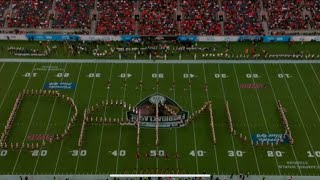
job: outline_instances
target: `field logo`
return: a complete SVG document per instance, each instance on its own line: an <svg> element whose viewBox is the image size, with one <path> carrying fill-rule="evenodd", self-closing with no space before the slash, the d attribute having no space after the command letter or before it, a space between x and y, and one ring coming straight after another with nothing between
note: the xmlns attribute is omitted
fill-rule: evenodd
<svg viewBox="0 0 320 180"><path fill-rule="evenodd" d="M252 137L252 141L255 143L265 143L267 142L275 144L276 142L280 143L284 143L289 144L289 139L288 137L283 135L284 134L253 134Z"/></svg>
<svg viewBox="0 0 320 180"><path fill-rule="evenodd" d="M47 90L74 90L76 86L76 84L71 82L46 82L44 85L44 89Z"/></svg>
<svg viewBox="0 0 320 180"><path fill-rule="evenodd" d="M132 123L136 123L138 118L137 112L140 112L140 128L156 128L156 104L158 104L159 112L158 117L159 115L159 128L174 128L183 127L187 122L188 116L188 112L184 111L176 102L169 98L160 94L155 94L145 98L141 101L133 108L137 110L136 112L131 110L127 112L127 116L128 120ZM169 109L175 112L176 115L172 114Z"/></svg>

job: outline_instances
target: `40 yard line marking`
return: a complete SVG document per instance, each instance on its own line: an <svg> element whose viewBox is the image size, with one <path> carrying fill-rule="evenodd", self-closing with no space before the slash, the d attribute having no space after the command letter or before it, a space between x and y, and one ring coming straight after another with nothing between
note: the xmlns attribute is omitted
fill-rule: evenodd
<svg viewBox="0 0 320 180"><path fill-rule="evenodd" d="M128 76L126 75L125 80L124 90L123 97L122 101L124 102L125 100L126 92L127 84L127 80ZM118 143L118 147L117 152L121 151L120 150L120 146L122 133L122 126L120 126L119 139ZM118 154L116 164L116 175L118 172L119 156ZM121 117L123 120L124 108L125 107L122 107L122 113ZM128 62L126 65L126 74L128 73Z"/></svg>
<svg viewBox="0 0 320 180"><path fill-rule="evenodd" d="M98 153L96 165L95 174L97 174L98 169L99 165L99 161L101 149L102 139L105 125L102 125L102 128L100 136L100 140L99 144ZM110 72L109 75L108 82L111 82L112 78L112 74L113 64L111 64ZM110 88L108 88L107 93L107 98L106 96L107 101L109 100L109 96ZM104 118L106 115L107 105L106 107L105 105L104 114Z"/></svg>
<svg viewBox="0 0 320 180"><path fill-rule="evenodd" d="M36 110L41 96L39 96L36 103L34 110L32 114L30 122L29 121L28 127L23 140L23 144L25 141L31 126ZM12 174L14 174L14 172L18 163L22 150L22 148L20 148L17 159L16 159L14 167L12 171ZM50 70L51 64L52 64L51 62L47 71L46 76L45 78L42 87L46 83ZM25 88L26 89L30 81L31 77L30 75L30 78L29 78ZM35 66L34 64L34 68L33 66L32 73L33 71Z"/></svg>
<svg viewBox="0 0 320 180"><path fill-rule="evenodd" d="M264 121L265 125L267 129L268 134L270 134L270 133L267 123L264 112L261 102L261 100L257 89L255 89L256 94L259 104L260 108ZM277 156L274 156L276 163L279 174L280 175L282 175L280 170ZM248 64L250 72L250 74L252 74L252 70L250 64ZM251 78L254 84L255 84L255 81L253 77ZM272 149L274 153L274 148L272 145Z"/></svg>
<svg viewBox="0 0 320 180"><path fill-rule="evenodd" d="M94 76L93 79L92 85L91 87L89 99L87 108L91 107L90 106L92 95L92 93L93 91L96 78L96 76ZM78 153L76 164L74 172L75 175L77 172L78 166L80 155L80 153ZM95 75L97 73L97 69L98 65L97 62L95 66L95 73L94 71Z"/></svg>
<svg viewBox="0 0 320 180"><path fill-rule="evenodd" d="M300 122L301 123L303 128L309 144L312 151L314 154L314 149L312 145L307 132L305 128L305 126L303 122L301 117L300 112L296 104L294 97L293 97L291 89L288 83L286 78L283 78L289 91L290 95L295 107L296 111L298 114L298 115ZM282 68L281 64L279 64L281 71L281 73L284 73ZM319 165L319 163L317 158L315 156L315 159L317 163L318 167Z"/></svg>
<svg viewBox="0 0 320 180"><path fill-rule="evenodd" d="M244 113L246 121L247 127L249 134L252 134L250 128L249 124L246 110L243 100L243 98L241 90L239 86L239 82L237 72L235 67L233 63L233 67L235 74L237 82L238 90L240 95L241 103L242 101L242 106ZM253 145L252 148L253 150L256 163L259 176L261 174L260 171L260 170L256 154L255 148Z"/></svg>
<svg viewBox="0 0 320 180"><path fill-rule="evenodd" d="M274 89L272 83L270 79L270 77L265 64L264 63L264 68L266 72L268 80L270 84L271 90L272 90L275 102L277 101L277 97L276 97ZM290 145L292 151L296 162L298 162L298 160L296 156L295 151L292 145ZM302 174L302 173L300 168L298 165L298 169L300 173L301 176Z"/></svg>
<svg viewBox="0 0 320 180"><path fill-rule="evenodd" d="M59 151L55 166L54 173L52 174L56 174L56 172L60 158L62 148L64 143L64 139L63 139L60 145ZM78 83L79 81L82 68L82 65L84 64L80 64L80 66L77 79L76 83L77 83L75 90L73 94L73 98L74 100L78 87ZM68 120L70 117L72 109L70 107L68 115ZM65 127L66 128L68 124L68 123L67 121Z"/></svg>
<svg viewBox="0 0 320 180"><path fill-rule="evenodd" d="M189 88L190 102L191 110L193 113L193 108L192 93L192 89L190 84ZM196 137L195 132L194 125L194 121L192 121L193 130L194 144L195 152L197 151ZM198 161L198 157L196 152L195 154L196 159L196 163L197 173L199 173ZM189 64L187 65L188 73L189 75L190 73L190 71ZM190 75L189 77L189 82L190 80Z"/></svg>
<svg viewBox="0 0 320 180"><path fill-rule="evenodd" d="M57 99L57 97L55 97L54 103L51 109L51 111L48 122L46 128L44 135L45 133L46 135L49 128L50 122L51 122L53 113L56 105ZM36 163L34 167L33 173L34 175L39 161L40 155L41 153L39 153L37 157ZM66 70L68 64L66 63L64 68L63 73L64 74ZM60 82L62 82L64 78L64 77L63 75L60 79ZM42 146L40 146L40 152L42 151Z"/></svg>
<svg viewBox="0 0 320 180"><path fill-rule="evenodd" d="M178 153L178 149L177 134L177 128L173 128L175 129L175 144L176 154ZM172 64L172 68L173 82L175 82L175 77L174 68L174 64ZM174 85L173 92L174 97L174 101L176 101L176 85ZM176 168L179 169L179 161L177 157L176 160Z"/></svg>

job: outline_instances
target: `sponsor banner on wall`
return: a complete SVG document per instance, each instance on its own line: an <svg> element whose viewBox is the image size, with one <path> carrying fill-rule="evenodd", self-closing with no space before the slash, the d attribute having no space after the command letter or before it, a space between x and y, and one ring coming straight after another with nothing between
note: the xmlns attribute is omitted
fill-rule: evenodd
<svg viewBox="0 0 320 180"><path fill-rule="evenodd" d="M199 43L200 42L237 42L239 40L239 36L198 36Z"/></svg>
<svg viewBox="0 0 320 180"><path fill-rule="evenodd" d="M39 34L27 34L26 36L28 40L41 41L78 41L80 40L80 36L78 35L55 35Z"/></svg>
<svg viewBox="0 0 320 180"><path fill-rule="evenodd" d="M198 36L178 36L177 39L179 42L197 42L198 40Z"/></svg>
<svg viewBox="0 0 320 180"><path fill-rule="evenodd" d="M292 36L291 39L291 41L302 41L311 42L309 41L314 42L320 42L320 36Z"/></svg>
<svg viewBox="0 0 320 180"><path fill-rule="evenodd" d="M140 43L142 40L141 36L137 35L125 35L121 36L120 40L126 42Z"/></svg>
<svg viewBox="0 0 320 180"><path fill-rule="evenodd" d="M263 36L240 36L239 38L239 42L261 42L263 40Z"/></svg>
<svg viewBox="0 0 320 180"><path fill-rule="evenodd" d="M7 34L0 34L0 40L28 40L26 36L25 35L21 35Z"/></svg>
<svg viewBox="0 0 320 180"><path fill-rule="evenodd" d="M121 40L121 36L112 36L96 35L79 35L81 40L84 41L119 41Z"/></svg>
<svg viewBox="0 0 320 180"><path fill-rule="evenodd" d="M76 84L72 82L46 82L44 85L44 89L49 90L74 90L76 86Z"/></svg>
<svg viewBox="0 0 320 180"><path fill-rule="evenodd" d="M290 42L291 38L291 36L264 36L263 38L263 42Z"/></svg>

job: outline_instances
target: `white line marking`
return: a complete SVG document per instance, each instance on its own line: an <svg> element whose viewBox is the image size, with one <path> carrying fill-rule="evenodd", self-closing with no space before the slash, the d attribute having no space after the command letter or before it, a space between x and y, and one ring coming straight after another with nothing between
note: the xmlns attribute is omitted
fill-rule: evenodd
<svg viewBox="0 0 320 180"><path fill-rule="evenodd" d="M175 147L176 153L178 153L178 149L177 134L177 128L173 128L175 129ZM172 68L173 82L175 82L175 77L174 68L174 64L172 64ZM176 101L176 84L173 89L174 101ZM177 157L176 160L176 168L179 169L179 161Z"/></svg>
<svg viewBox="0 0 320 180"><path fill-rule="evenodd" d="M140 98L139 98L141 102L142 97L142 93L143 81L143 71L144 73L143 65L145 64L141 64L142 66L141 75L140 80L142 83L140 86ZM139 160L140 159L136 158L136 174L138 174L139 164Z"/></svg>

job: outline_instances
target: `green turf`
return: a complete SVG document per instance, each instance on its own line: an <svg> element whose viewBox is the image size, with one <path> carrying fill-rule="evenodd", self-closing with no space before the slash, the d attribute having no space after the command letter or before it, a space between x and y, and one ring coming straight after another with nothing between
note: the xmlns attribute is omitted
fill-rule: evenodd
<svg viewBox="0 0 320 180"><path fill-rule="evenodd" d="M0 156L0 174L54 174L71 174L148 173L155 173L157 169L161 172L201 173L228 174L242 172L254 174L277 175L320 175L319 164L320 157L308 157L307 151L320 153L319 135L320 87L320 65L312 64L205 64L69 64L0 63L0 119L1 133L13 106L15 98L23 88L36 89L42 88L45 82L74 82L78 84L75 90L63 90L59 92L73 97L80 111L76 125L69 136L62 141L47 145L47 155L43 157L39 156L33 157L31 152L24 150L19 156L19 151L8 150L7 156ZM169 154L169 160L162 157L156 158L145 158L143 154L155 149L155 129L141 129L141 158L137 162L136 155L136 127L89 125L85 134L83 150L87 151L86 156L72 156L71 150L77 150L77 143L81 126L83 110L106 99L122 99L129 103L134 105L144 98L157 92L174 99L185 110L192 112L197 110L208 100L213 101L214 109L214 122L217 140L217 145L211 144L209 112L204 113L186 127L177 129L161 129L159 133L159 145L158 150L163 150ZM32 134L54 134L63 132L69 118L69 106L64 102L57 101L54 105L54 98L44 97L26 97L18 114L7 142L22 142L25 136ZM233 119L236 130L247 136L257 133L282 133L283 129L275 102L278 98L287 111L287 116L295 141L294 145L281 145L276 148L254 147L241 141L238 136L231 136L228 131L227 120L224 109L224 101L228 99ZM125 117L125 112L121 109L100 110L97 114L113 117ZM260 83L270 85L264 89L240 89L238 85L245 83ZM267 157L267 151L282 151L282 157ZM43 66L57 66L59 70L32 70ZM290 169L282 167L296 161L303 163L300 169L293 165ZM154 73L163 74L165 78L159 78L159 89L156 85L157 78L151 78ZM195 74L190 86L183 74ZM242 156L229 157L230 151L239 151L244 152ZM192 157L190 151L205 151L204 155ZM113 156L111 152L125 150L125 156ZM132 76L126 80L119 77L121 73L130 73ZM101 77L93 78L86 77L91 73L101 73ZM55 77L59 73L69 73L69 77L63 78ZM23 77L27 72L37 73L36 77ZM277 74L290 74L291 78L279 78ZM248 74L258 74L259 78L247 78ZM226 74L228 78L216 78L217 74ZM111 80L111 88L107 88L107 81ZM205 91L205 83L208 83L208 92ZM180 156L179 160L174 157L177 152ZM176 81L176 87L172 86L172 81ZM139 84L140 80L144 81L141 88Z"/></svg>

